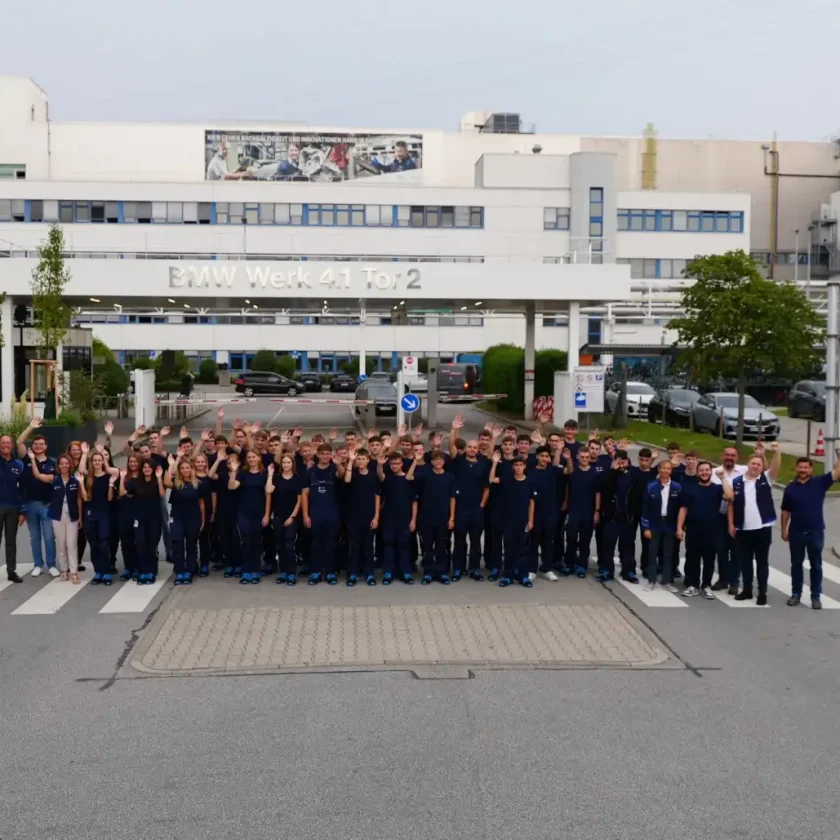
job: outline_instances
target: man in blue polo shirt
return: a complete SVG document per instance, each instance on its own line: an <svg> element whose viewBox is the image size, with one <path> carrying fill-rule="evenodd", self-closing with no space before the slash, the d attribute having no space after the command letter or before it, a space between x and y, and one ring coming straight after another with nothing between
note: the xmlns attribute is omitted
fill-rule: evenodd
<svg viewBox="0 0 840 840"><path fill-rule="evenodd" d="M821 609L822 569L822 556L825 527L823 508L826 494L831 485L840 478L840 456L836 462L832 471L817 477L813 477L813 463L808 457L799 457L796 464L796 479L785 488L782 501L781 530L783 540L789 542L791 561L792 593L787 602L788 606L797 606L800 602L803 584L803 563L806 552L810 563L811 604L813 609Z"/></svg>
<svg viewBox="0 0 840 840"><path fill-rule="evenodd" d="M6 570L8 580L15 583L23 582L16 571L16 543L18 527L22 523L20 483L22 479L23 463L13 455L14 441L10 435L6 434L0 436L0 541L5 537L6 543Z"/></svg>

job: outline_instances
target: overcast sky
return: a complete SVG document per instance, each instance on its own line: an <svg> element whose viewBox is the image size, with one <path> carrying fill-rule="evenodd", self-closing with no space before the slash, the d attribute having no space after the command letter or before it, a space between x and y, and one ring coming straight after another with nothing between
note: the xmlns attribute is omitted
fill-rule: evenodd
<svg viewBox="0 0 840 840"><path fill-rule="evenodd" d="M670 0L575 2L559 0L414 0L386 4L329 0L300 4L175 0L72 0L40 0L14 5L13 26L0 30L0 73L30 76L48 92L55 120L299 120L314 125L345 127L441 128L456 130L462 113L472 110L514 111L546 133L639 134L650 120L664 137L726 137L763 140L777 130L781 139L824 139L840 131L840 91L837 68L840 4L835 0Z"/></svg>

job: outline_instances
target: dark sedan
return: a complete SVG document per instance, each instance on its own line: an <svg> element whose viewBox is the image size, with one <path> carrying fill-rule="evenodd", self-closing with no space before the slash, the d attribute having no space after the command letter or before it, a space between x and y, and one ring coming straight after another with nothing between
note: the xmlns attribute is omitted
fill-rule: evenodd
<svg viewBox="0 0 840 840"><path fill-rule="evenodd" d="M303 372L296 375L296 380L306 392L321 392L321 377L319 373L315 372Z"/></svg>
<svg viewBox="0 0 840 840"><path fill-rule="evenodd" d="M796 383L790 390L787 398L788 416L794 418L801 417L810 418L819 422L825 422L826 400L826 383L821 381L805 380Z"/></svg>
<svg viewBox="0 0 840 840"><path fill-rule="evenodd" d="M390 381L380 378L370 378L358 386L355 396L357 400L373 400L376 416L388 416L397 417L397 391L395 387ZM355 410L357 414L361 413L361 407L356 405Z"/></svg>
<svg viewBox="0 0 840 840"><path fill-rule="evenodd" d="M648 402L648 422L662 422L667 425L688 427L691 409L700 396L698 392L687 389L670 388L660 391Z"/></svg>
<svg viewBox="0 0 840 840"><path fill-rule="evenodd" d="M354 392L356 388L356 381L352 376L345 374L337 374L330 379L329 388L330 392Z"/></svg>

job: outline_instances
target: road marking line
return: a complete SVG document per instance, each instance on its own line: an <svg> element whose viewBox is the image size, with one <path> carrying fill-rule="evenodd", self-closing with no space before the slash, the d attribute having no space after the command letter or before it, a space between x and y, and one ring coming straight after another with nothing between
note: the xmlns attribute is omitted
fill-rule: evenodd
<svg viewBox="0 0 840 840"><path fill-rule="evenodd" d="M172 573L172 567L162 568L154 584L142 586L133 581L126 582L120 589L100 610L100 614L133 613L141 613L146 609L156 595L163 587Z"/></svg>
<svg viewBox="0 0 840 840"><path fill-rule="evenodd" d="M764 609L769 608L769 605L759 606L754 600L736 601L734 597L727 595L726 591L723 590L719 591L713 591L716 600L731 608L751 608Z"/></svg>
<svg viewBox="0 0 840 840"><path fill-rule="evenodd" d="M52 615L56 613L88 584L92 578L92 571L79 572L80 583L76 584L58 579L54 579L12 612L11 615Z"/></svg>
<svg viewBox="0 0 840 840"><path fill-rule="evenodd" d="M5 565L0 566L0 593L7 588L14 585L8 578ZM22 563L17 565L16 569L17 573L20 577L24 577L28 575L34 567L34 564L28 563Z"/></svg>
<svg viewBox="0 0 840 840"><path fill-rule="evenodd" d="M675 608L688 607L686 601L680 596L670 592L658 585L656 589L652 591L645 591L643 583L633 584L620 578L616 578L617 582L639 599L647 606L661 608Z"/></svg>
<svg viewBox="0 0 840 840"><path fill-rule="evenodd" d="M769 577L768 582L770 586L790 596L792 587L792 580L790 576L777 570L772 565L769 569ZM840 602L837 601L823 594L820 599L822 603L823 609L835 610L840 609ZM811 591L808 585L803 585L801 596L803 602L810 603L811 597Z"/></svg>
<svg viewBox="0 0 840 840"><path fill-rule="evenodd" d="M823 578L840 585L840 569L830 564L823 561L822 567L823 571ZM806 574L810 574L810 564L806 561L804 565L804 570Z"/></svg>

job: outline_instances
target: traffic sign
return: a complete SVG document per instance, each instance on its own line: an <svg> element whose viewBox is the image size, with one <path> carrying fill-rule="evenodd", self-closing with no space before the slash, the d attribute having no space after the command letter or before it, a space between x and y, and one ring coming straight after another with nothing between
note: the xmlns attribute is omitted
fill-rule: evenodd
<svg viewBox="0 0 840 840"><path fill-rule="evenodd" d="M402 361L402 368L403 374L412 377L417 377L418 373L418 359L414 356L405 356Z"/></svg>
<svg viewBox="0 0 840 840"><path fill-rule="evenodd" d="M606 370L604 366L579 366L572 369L572 386L574 394L574 406L576 410L594 413L604 413L604 390Z"/></svg>
<svg viewBox="0 0 840 840"><path fill-rule="evenodd" d="M420 400L418 396L412 393L404 395L401 399L401 406L404 411L409 414L413 413L419 409L420 405Z"/></svg>
<svg viewBox="0 0 840 840"><path fill-rule="evenodd" d="M587 394L584 392L576 392L574 396L574 403L576 409L585 410L587 406Z"/></svg>
<svg viewBox="0 0 840 840"><path fill-rule="evenodd" d="M298 351L294 349L291 353L291 357L296 360L298 359L300 355Z"/></svg>
<svg viewBox="0 0 840 840"><path fill-rule="evenodd" d="M357 380L359 383L363 383L365 381L369 378L367 374L363 373L359 375Z"/></svg>

